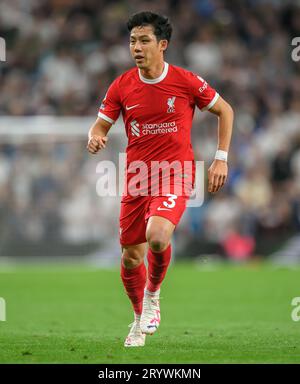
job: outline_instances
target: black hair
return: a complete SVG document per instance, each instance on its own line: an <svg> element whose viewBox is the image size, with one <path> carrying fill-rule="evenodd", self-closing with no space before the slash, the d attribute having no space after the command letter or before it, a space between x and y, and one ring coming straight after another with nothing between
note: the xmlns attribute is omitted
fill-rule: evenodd
<svg viewBox="0 0 300 384"><path fill-rule="evenodd" d="M133 28L138 27L150 25L154 28L154 34L158 41L166 39L169 43L171 38L172 32L172 26L169 20L166 16L159 15L148 11L143 11L145 12L140 12L135 14L130 17L127 23L127 27L130 32Z"/></svg>

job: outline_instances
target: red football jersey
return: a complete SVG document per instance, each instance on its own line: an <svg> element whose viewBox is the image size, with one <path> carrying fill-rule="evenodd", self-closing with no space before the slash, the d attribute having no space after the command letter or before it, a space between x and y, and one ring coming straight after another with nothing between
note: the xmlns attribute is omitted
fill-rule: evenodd
<svg viewBox="0 0 300 384"><path fill-rule="evenodd" d="M126 72L117 78L110 86L100 107L98 116L111 123L116 121L120 113L122 114L128 139L126 173L127 187L132 184L133 178L138 174L147 184L139 185L141 194L147 190L146 194L162 194L161 189L157 192L154 187L156 174L160 174L160 180L165 179L161 169L169 170L171 175L171 185L176 184L176 180L183 179L193 185L195 168L193 151L191 143L191 133L192 121L196 104L202 110L210 109L218 99L219 95L204 79L185 69L165 63L163 72L159 78L153 79L144 78L137 67ZM132 195L128 190L123 192L123 200ZM139 162L144 162L148 168L139 167Z"/></svg>

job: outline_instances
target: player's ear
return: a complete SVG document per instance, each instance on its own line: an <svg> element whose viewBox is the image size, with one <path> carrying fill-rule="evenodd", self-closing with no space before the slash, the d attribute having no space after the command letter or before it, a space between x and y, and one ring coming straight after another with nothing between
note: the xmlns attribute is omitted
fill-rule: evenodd
<svg viewBox="0 0 300 384"><path fill-rule="evenodd" d="M165 38L164 40L160 40L160 47L162 51L165 51L167 49L168 45L168 42Z"/></svg>

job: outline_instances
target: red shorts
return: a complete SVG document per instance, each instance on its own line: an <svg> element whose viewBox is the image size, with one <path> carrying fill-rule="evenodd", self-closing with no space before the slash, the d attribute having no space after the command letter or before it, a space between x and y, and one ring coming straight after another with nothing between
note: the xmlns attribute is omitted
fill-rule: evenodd
<svg viewBox="0 0 300 384"><path fill-rule="evenodd" d="M190 197L186 196L178 196L171 194L164 196L139 196L121 202L120 219L120 241L121 245L134 245L146 242L146 228L149 217L154 216L158 216L163 217L172 222L175 226L179 223L180 219L186 208L186 203Z"/></svg>

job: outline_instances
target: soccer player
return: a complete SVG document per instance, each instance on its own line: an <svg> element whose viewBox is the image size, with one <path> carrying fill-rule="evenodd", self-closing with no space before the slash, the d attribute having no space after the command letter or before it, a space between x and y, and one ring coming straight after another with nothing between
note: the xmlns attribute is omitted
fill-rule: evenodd
<svg viewBox="0 0 300 384"><path fill-rule="evenodd" d="M190 135L195 105L202 110L208 110L218 116L218 146L214 160L208 171L208 191L215 194L224 184L228 174L227 157L232 133L233 111L230 105L200 76L182 68L164 62L164 54L170 41L172 29L168 18L149 12L140 12L130 18L127 24L130 35L130 51L136 66L115 79L109 88L100 107L97 119L89 130L88 151L93 154L106 147L108 131L122 112L123 119L128 140L126 170L126 183L127 191L122 196L120 215L120 242L122 251L121 264L121 278L134 310L134 321L124 343L126 347L144 346L146 334L154 334L160 323L160 287L166 274L171 257L171 236L186 207L186 203L194 187L195 173L194 158ZM165 193L160 184L164 180L163 171L169 170L169 185L171 193ZM140 184L134 189L136 173L136 163L146 164L146 169L141 166L140 177ZM186 171L172 166L174 162L179 166L189 162L193 165ZM176 193L178 187L182 182L185 187L183 193ZM162 169L152 168L153 163L162 162ZM147 251L148 272L143 261ZM131 191L140 191L140 195Z"/></svg>

